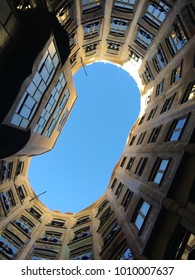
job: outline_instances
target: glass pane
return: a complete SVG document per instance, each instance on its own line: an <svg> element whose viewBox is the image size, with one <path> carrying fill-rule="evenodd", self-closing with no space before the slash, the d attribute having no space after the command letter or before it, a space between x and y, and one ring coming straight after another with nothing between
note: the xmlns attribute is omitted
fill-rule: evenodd
<svg viewBox="0 0 195 280"><path fill-rule="evenodd" d="M52 107L55 102L55 98L54 100L53 96L50 97L48 102L49 102Z"/></svg>
<svg viewBox="0 0 195 280"><path fill-rule="evenodd" d="M33 79L34 84L38 87L39 84L41 80L41 77L39 73L37 71Z"/></svg>
<svg viewBox="0 0 195 280"><path fill-rule="evenodd" d="M17 126L19 126L20 123L22 119L22 117L17 114L14 114L13 119L12 117L11 123Z"/></svg>
<svg viewBox="0 0 195 280"><path fill-rule="evenodd" d="M55 67L56 69L59 63L59 60L57 54L56 54L53 59L53 63Z"/></svg>
<svg viewBox="0 0 195 280"><path fill-rule="evenodd" d="M142 206L141 206L140 210L144 215L145 217L146 215L149 210L150 206L147 202L143 202Z"/></svg>
<svg viewBox="0 0 195 280"><path fill-rule="evenodd" d="M37 89L36 93L35 91L34 99L38 102L40 101L42 96L39 90Z"/></svg>
<svg viewBox="0 0 195 280"><path fill-rule="evenodd" d="M162 160L161 164L160 165L159 169L165 171L169 162L169 160Z"/></svg>
<svg viewBox="0 0 195 280"><path fill-rule="evenodd" d="M29 121L25 119L23 119L20 125L21 127L26 128L27 128L27 127L29 123Z"/></svg>
<svg viewBox="0 0 195 280"><path fill-rule="evenodd" d="M50 111L52 107L51 106L48 102L46 107L45 107L48 112Z"/></svg>
<svg viewBox="0 0 195 280"><path fill-rule="evenodd" d="M157 172L157 173L154 178L153 182L158 183L156 184L160 184L161 181L163 176L163 173Z"/></svg>
<svg viewBox="0 0 195 280"><path fill-rule="evenodd" d="M28 119L29 115L30 115L31 111L29 108L24 105L21 111L20 110L20 115L23 116L23 117Z"/></svg>
<svg viewBox="0 0 195 280"><path fill-rule="evenodd" d="M49 46L48 49L49 52L52 58L55 54L56 52L55 46L53 42L54 41L52 41Z"/></svg>
<svg viewBox="0 0 195 280"><path fill-rule="evenodd" d="M46 88L46 86L44 82L42 81L39 86L39 89L42 94L43 94Z"/></svg>
<svg viewBox="0 0 195 280"><path fill-rule="evenodd" d="M53 69L53 64L50 57L49 55L45 61L45 64L47 69L49 73L51 73Z"/></svg>
<svg viewBox="0 0 195 280"><path fill-rule="evenodd" d="M138 214L138 216L136 218L135 223L136 227L140 230L141 227L144 221L144 218L142 217Z"/></svg>
<svg viewBox="0 0 195 280"><path fill-rule="evenodd" d="M33 96L36 90L36 88L33 82L32 81L27 89L27 92L32 96Z"/></svg>
<svg viewBox="0 0 195 280"><path fill-rule="evenodd" d="M177 141L179 139L181 131L174 131L171 136L170 141Z"/></svg>
<svg viewBox="0 0 195 280"><path fill-rule="evenodd" d="M186 118L185 118L178 120L178 122L175 128L178 129L178 128L182 129L184 127L186 120Z"/></svg>
<svg viewBox="0 0 195 280"><path fill-rule="evenodd" d="M45 66L44 66L41 71L40 74L44 81L47 82L49 75L49 74Z"/></svg>
<svg viewBox="0 0 195 280"><path fill-rule="evenodd" d="M31 109L32 109L32 108L35 104L35 100L30 96L28 96L25 102L25 106L26 106Z"/></svg>
<svg viewBox="0 0 195 280"><path fill-rule="evenodd" d="M39 118L38 125L41 126L45 123L45 120L43 118Z"/></svg>

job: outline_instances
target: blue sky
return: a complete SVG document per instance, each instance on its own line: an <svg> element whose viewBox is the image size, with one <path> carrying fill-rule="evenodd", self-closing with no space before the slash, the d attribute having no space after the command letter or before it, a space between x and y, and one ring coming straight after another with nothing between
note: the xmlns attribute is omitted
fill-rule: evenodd
<svg viewBox="0 0 195 280"><path fill-rule="evenodd" d="M134 81L127 72L111 64L98 62L85 66L88 76L85 75L84 69L80 69L73 77L75 86L78 96L77 100L53 150L45 154L38 156L32 158L29 171L29 179L32 187L37 195L44 191L48 191L40 197L40 200L44 203L52 210L58 210L64 212L71 212L76 213L90 205L104 193L108 185L114 167L121 156L124 149L128 133L136 120L140 109L140 101L138 89Z"/></svg>

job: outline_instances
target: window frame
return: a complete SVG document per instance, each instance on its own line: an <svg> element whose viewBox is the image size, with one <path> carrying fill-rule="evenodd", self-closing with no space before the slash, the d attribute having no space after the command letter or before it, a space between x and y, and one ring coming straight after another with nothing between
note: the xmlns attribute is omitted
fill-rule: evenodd
<svg viewBox="0 0 195 280"><path fill-rule="evenodd" d="M161 185L163 181L169 167L171 160L171 158L165 157L158 157L154 164L151 172L149 177L149 181L159 186ZM165 168L166 169L161 169L161 165L164 164L163 162L164 161L166 165ZM159 176L162 178L158 179L158 182L154 180ZM166 161L168 163L166 164Z"/></svg>
<svg viewBox="0 0 195 280"><path fill-rule="evenodd" d="M166 99L161 110L160 114L164 113L170 110L171 107L174 101L176 93L173 94L173 95Z"/></svg>
<svg viewBox="0 0 195 280"><path fill-rule="evenodd" d="M178 66L173 69L171 75L171 80L170 84L172 85L177 82L181 80L182 76L182 61Z"/></svg>
<svg viewBox="0 0 195 280"><path fill-rule="evenodd" d="M158 106L157 104L156 107L153 108L150 112L148 116L147 121L148 121L153 118L156 113Z"/></svg>
<svg viewBox="0 0 195 280"><path fill-rule="evenodd" d="M181 50L179 49L182 49L188 41L187 37L186 36L185 31L178 17L175 22L174 22L170 31L168 35L167 34L166 42L168 46L168 48L172 56L177 55L175 54Z"/></svg>
<svg viewBox="0 0 195 280"><path fill-rule="evenodd" d="M124 188L124 184L120 182L117 187L116 191L115 191L114 195L116 195L117 199L118 199L121 193L123 188Z"/></svg>
<svg viewBox="0 0 195 280"><path fill-rule="evenodd" d="M147 131L145 131L141 133L137 141L136 145L141 145L143 142L146 135Z"/></svg>
<svg viewBox="0 0 195 280"><path fill-rule="evenodd" d="M126 169L126 170L130 171L132 167L135 160L135 157L130 157L130 158L127 164Z"/></svg>
<svg viewBox="0 0 195 280"><path fill-rule="evenodd" d="M125 212L129 204L131 199L132 199L133 193L129 188L128 188L125 193L125 195L124 195L122 200L121 205L124 209Z"/></svg>
<svg viewBox="0 0 195 280"><path fill-rule="evenodd" d="M130 138L129 146L132 146L134 143L137 136L138 135L132 135L131 140Z"/></svg>
<svg viewBox="0 0 195 280"><path fill-rule="evenodd" d="M136 209L135 210L131 221L135 226L138 231L139 235L140 234L146 222L152 207L152 205L148 202L146 201L142 198L141 198L137 205ZM147 204L149 206L147 210L146 208L146 213L143 213L142 211L142 207L145 205L143 204ZM142 221L140 226L137 225L136 222L138 218L138 217L142 217L140 218L144 220Z"/></svg>
<svg viewBox="0 0 195 280"><path fill-rule="evenodd" d="M134 42L143 49L145 50L149 47L153 40L155 36L147 30L142 26L139 26L137 30L136 35L134 39Z"/></svg>
<svg viewBox="0 0 195 280"><path fill-rule="evenodd" d="M179 141L181 138L188 121L189 117L189 116L190 115L186 116L187 115L180 117L176 119L173 121L171 126L167 134L166 139L165 141L168 142L172 142ZM183 128L177 128L178 123L182 120L186 120L185 121L182 127ZM179 136L178 134L177 139L173 140L170 139L172 138L175 132L176 134L179 130Z"/></svg>
<svg viewBox="0 0 195 280"><path fill-rule="evenodd" d="M121 0L115 0L113 4L113 8L120 11L131 13L133 12L134 6L136 0L125 0L127 1ZM132 2L134 3L131 3Z"/></svg>
<svg viewBox="0 0 195 280"><path fill-rule="evenodd" d="M162 94L164 89L164 78L158 85L157 83L155 95L156 97Z"/></svg>
<svg viewBox="0 0 195 280"><path fill-rule="evenodd" d="M129 26L129 21L126 19L114 17L111 17L110 27L109 34L113 36L124 37L125 37L127 30ZM125 26L124 28L122 27Z"/></svg>
<svg viewBox="0 0 195 280"><path fill-rule="evenodd" d="M159 126L158 126L154 128L153 129L148 140L148 143L155 143L159 135L160 131L162 127L162 125L161 125Z"/></svg>
<svg viewBox="0 0 195 280"><path fill-rule="evenodd" d="M195 81L194 81L190 83L189 83L185 91L181 101L181 104L183 104L187 102L189 102L195 99ZM191 94L192 94L192 98L189 98Z"/></svg>
<svg viewBox="0 0 195 280"><path fill-rule="evenodd" d="M161 1L157 3L155 1L150 1L145 12L143 16L144 20L154 27L154 28L159 29L166 18L168 13L169 13L170 7ZM166 11L166 14L162 20L159 20L163 12L165 13ZM153 10L152 13L149 11L150 6L152 6L153 6ZM168 8L168 10L165 10L165 8ZM158 6L159 6L159 10L158 8L156 8ZM153 5L152 4L152 2L154 2ZM158 13L158 16L156 16L157 14ZM162 5L162 6L160 5L161 3ZM154 6L155 4L156 6L155 8L155 6ZM162 11L163 9L164 11ZM159 12L157 12L158 10ZM161 11L160 9L161 8Z"/></svg>
<svg viewBox="0 0 195 280"><path fill-rule="evenodd" d="M138 163L134 173L139 176L141 176L145 168L146 164L148 160L148 157L141 157Z"/></svg>

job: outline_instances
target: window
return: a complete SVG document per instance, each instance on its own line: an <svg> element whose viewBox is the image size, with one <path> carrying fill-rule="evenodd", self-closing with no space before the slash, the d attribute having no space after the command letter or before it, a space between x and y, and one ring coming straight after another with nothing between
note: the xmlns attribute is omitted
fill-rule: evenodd
<svg viewBox="0 0 195 280"><path fill-rule="evenodd" d="M123 36L121 37L125 36L126 31L128 26L128 20L121 19L117 18L113 18L111 19L110 30L110 34L116 36Z"/></svg>
<svg viewBox="0 0 195 280"><path fill-rule="evenodd" d="M148 121L153 118L157 110L158 106L158 104L156 107L151 110L147 119L147 121Z"/></svg>
<svg viewBox="0 0 195 280"><path fill-rule="evenodd" d="M163 113L169 110L170 109L174 99L175 95L175 94L169 98L167 98L162 108L161 113Z"/></svg>
<svg viewBox="0 0 195 280"><path fill-rule="evenodd" d="M139 175L140 176L141 176L146 164L146 163L148 159L149 158L141 158L140 161L139 161L135 171L135 174Z"/></svg>
<svg viewBox="0 0 195 280"><path fill-rule="evenodd" d="M53 40L44 54L42 59L34 76L26 91L24 93L17 107L13 117L10 124L24 128L27 128L35 113L41 100L41 99L49 85L55 73L59 63L59 58Z"/></svg>
<svg viewBox="0 0 195 280"><path fill-rule="evenodd" d="M45 135L48 139L50 137L58 121L58 120L68 101L70 94L68 90L69 89L67 89L62 100L59 105L57 109L49 126L46 132L45 131Z"/></svg>
<svg viewBox="0 0 195 280"><path fill-rule="evenodd" d="M93 54L89 52L91 52L95 53L96 49L98 44L97 43L93 43L88 45L85 47L85 53L90 53L90 55Z"/></svg>
<svg viewBox="0 0 195 280"><path fill-rule="evenodd" d="M140 125L143 123L143 122L146 115L145 113L140 119L139 123L137 124Z"/></svg>
<svg viewBox="0 0 195 280"><path fill-rule="evenodd" d="M150 92L148 93L147 93L145 101L145 104L149 104L151 100L151 92Z"/></svg>
<svg viewBox="0 0 195 280"><path fill-rule="evenodd" d="M147 50L148 47L151 43L154 38L154 36L149 32L142 27L139 27L139 28L136 35L135 40L136 43L141 47L146 50Z"/></svg>
<svg viewBox="0 0 195 280"><path fill-rule="evenodd" d="M70 49L73 49L76 44L75 39L75 34L71 34L73 35L69 35L69 41Z"/></svg>
<svg viewBox="0 0 195 280"><path fill-rule="evenodd" d="M124 156L120 164L120 167L123 167L126 161L127 157L125 156Z"/></svg>
<svg viewBox="0 0 195 280"><path fill-rule="evenodd" d="M35 210L35 207L31 207L29 210L29 213L34 217L39 220L40 220L41 216L42 216L42 212L38 209L36 208Z"/></svg>
<svg viewBox="0 0 195 280"><path fill-rule="evenodd" d="M64 114L62 116L57 128L57 131L60 131L61 130L63 125L68 117L69 111L66 107Z"/></svg>
<svg viewBox="0 0 195 280"><path fill-rule="evenodd" d="M56 84L51 93L48 99L46 104L41 113L41 115L36 125L35 126L33 131L38 134L42 134L42 133L45 128L45 127L55 108L57 103L61 96L63 90L64 90L66 83L66 81L63 73L61 73Z"/></svg>
<svg viewBox="0 0 195 280"><path fill-rule="evenodd" d="M126 170L130 171L135 160L135 157L131 157L128 162L127 167L126 165Z"/></svg>
<svg viewBox="0 0 195 280"><path fill-rule="evenodd" d="M76 223L76 227L77 226L90 221L90 219L88 215L87 217L83 217L78 219Z"/></svg>
<svg viewBox="0 0 195 280"><path fill-rule="evenodd" d="M32 255L31 259L34 260L56 260L57 258L58 252L51 249L47 249L35 248L32 254Z"/></svg>
<svg viewBox="0 0 195 280"><path fill-rule="evenodd" d="M193 82L189 84L186 90L182 99L181 103L184 103L192 100L195 99L195 82Z"/></svg>
<svg viewBox="0 0 195 280"><path fill-rule="evenodd" d="M100 220L99 228L106 222L113 212L111 209L111 207L107 208L105 212L101 215Z"/></svg>
<svg viewBox="0 0 195 280"><path fill-rule="evenodd" d="M89 229L90 229L90 227L86 227L86 228L81 229L75 232L74 235L74 239L73 237L72 241L77 241L87 237L91 235L91 233Z"/></svg>
<svg viewBox="0 0 195 280"><path fill-rule="evenodd" d="M108 52L109 53L114 54L118 54L119 50L120 50L121 44L116 42L110 41L107 42L108 46L107 44Z"/></svg>
<svg viewBox="0 0 195 280"><path fill-rule="evenodd" d="M184 33L184 31L181 25L178 20L173 24L173 25L172 29L170 33L167 38L167 42L170 48L171 52L173 55L177 53L187 42L187 39Z"/></svg>
<svg viewBox="0 0 195 280"><path fill-rule="evenodd" d="M144 72L144 75L146 79L145 78L146 82L147 83L148 83L152 80L154 79L151 71L149 67L150 66L146 66L146 68Z"/></svg>
<svg viewBox="0 0 195 280"><path fill-rule="evenodd" d="M168 159L158 158L156 162L155 163L154 167L151 174L149 178L149 181L151 181L159 185L160 185L162 181L169 164L170 160L171 159Z"/></svg>
<svg viewBox="0 0 195 280"><path fill-rule="evenodd" d="M163 80L157 85L156 90L156 96L161 95L163 92L163 88L164 80Z"/></svg>
<svg viewBox="0 0 195 280"><path fill-rule="evenodd" d="M63 228L65 225L65 221L60 219L56 219L54 218L49 225L55 227L59 227Z"/></svg>
<svg viewBox="0 0 195 280"><path fill-rule="evenodd" d="M133 145L134 142L136 138L136 135L134 135L131 139L129 146Z"/></svg>
<svg viewBox="0 0 195 280"><path fill-rule="evenodd" d="M178 141L180 139L182 134L187 121L187 117L183 117L181 118L180 118L176 120L174 120L174 121L169 132L167 136L166 141Z"/></svg>
<svg viewBox="0 0 195 280"><path fill-rule="evenodd" d="M0 200L3 207L4 212L7 214L10 212L11 208L15 206L16 205L12 190L10 189L6 191L4 191L4 192L0 194Z"/></svg>
<svg viewBox="0 0 195 280"><path fill-rule="evenodd" d="M171 77L171 84L172 84L178 81L181 77L181 66L180 64L177 68L173 69Z"/></svg>
<svg viewBox="0 0 195 280"><path fill-rule="evenodd" d="M126 210L133 194L133 192L129 189L128 188L125 194L121 203L121 204L124 208Z"/></svg>
<svg viewBox="0 0 195 280"><path fill-rule="evenodd" d="M114 5L114 7L115 9L124 10L128 12L133 12L133 8L134 6L135 0L115 0Z"/></svg>
<svg viewBox="0 0 195 280"><path fill-rule="evenodd" d="M19 185L21 186L17 186L17 192L20 199L22 201L27 197L27 193L25 188L24 185Z"/></svg>
<svg viewBox="0 0 195 280"><path fill-rule="evenodd" d="M84 252L80 252L75 255L76 254L71 254L71 260L92 260L93 258L92 252L90 251L86 251Z"/></svg>
<svg viewBox="0 0 195 280"><path fill-rule="evenodd" d="M167 61L163 51L161 47L158 47L157 52L154 57L153 59L154 65L156 69L157 72L159 72L167 65Z"/></svg>
<svg viewBox="0 0 195 280"><path fill-rule="evenodd" d="M160 131L162 126L159 126L153 129L148 141L148 143L155 143Z"/></svg>
<svg viewBox="0 0 195 280"><path fill-rule="evenodd" d="M125 184L123 184L120 182L115 192L115 194L117 197L118 198L121 192L124 185Z"/></svg>
<svg viewBox="0 0 195 280"><path fill-rule="evenodd" d="M136 227L139 231L141 230L148 215L149 211L151 207L151 205L147 202L142 199L141 200L138 205L138 207L135 212L134 214L133 221Z"/></svg>
<svg viewBox="0 0 195 280"><path fill-rule="evenodd" d="M133 59L134 61L139 62L141 60L141 56L136 52L134 50L130 50L130 52L129 57Z"/></svg>
<svg viewBox="0 0 195 280"><path fill-rule="evenodd" d="M150 1L150 3L148 6L146 11L144 15L144 19L154 26L154 27L158 29L161 25L162 23L165 19L170 9L170 8L161 1Z"/></svg>
<svg viewBox="0 0 195 280"><path fill-rule="evenodd" d="M11 179L13 164L13 162L8 162L5 160L6 161L1 161L1 165L0 178L0 182L3 182L7 180Z"/></svg>
<svg viewBox="0 0 195 280"><path fill-rule="evenodd" d="M62 233L54 232L50 231L46 231L46 232L43 238L39 239L42 241L52 243L59 244L61 243L61 239Z"/></svg>
<svg viewBox="0 0 195 280"><path fill-rule="evenodd" d="M35 226L31 221L26 218L27 217L22 216L21 218L16 219L14 223L15 223L16 226L26 234L30 236L30 235L32 232L33 227Z"/></svg>
<svg viewBox="0 0 195 280"><path fill-rule="evenodd" d="M92 9L96 8L100 6L100 0L82 0L82 8L83 12L86 12Z"/></svg>
<svg viewBox="0 0 195 280"><path fill-rule="evenodd" d="M67 5L69 6L66 6L60 9L58 13L57 12L56 16L61 25L64 26L71 20L71 5Z"/></svg>
<svg viewBox="0 0 195 280"><path fill-rule="evenodd" d="M141 133L138 139L137 144L137 145L142 144L143 141L146 134L146 130L145 132Z"/></svg>
<svg viewBox="0 0 195 280"><path fill-rule="evenodd" d="M112 183L111 186L112 191L115 187L117 182L117 179L115 178Z"/></svg>
<svg viewBox="0 0 195 280"><path fill-rule="evenodd" d="M94 22L87 23L83 25L84 31L84 39L87 39L98 35L100 26L100 22L98 21L92 21Z"/></svg>
<svg viewBox="0 0 195 280"><path fill-rule="evenodd" d="M109 202L108 200L104 200L100 205L98 208L98 213L96 214L99 214Z"/></svg>
<svg viewBox="0 0 195 280"><path fill-rule="evenodd" d="M15 256L22 245L22 241L13 233L6 229L5 231L0 234L0 254L1 254L5 257L10 260L14 259Z"/></svg>
<svg viewBox="0 0 195 280"><path fill-rule="evenodd" d="M122 260L133 260L134 258L134 257L130 249L128 247L122 254L119 259Z"/></svg>
<svg viewBox="0 0 195 280"><path fill-rule="evenodd" d="M77 58L78 52L74 53L70 58L71 67L72 67L76 64L76 60Z"/></svg>
<svg viewBox="0 0 195 280"><path fill-rule="evenodd" d="M111 225L111 228L108 233L107 233L103 239L104 243L104 246L106 246L113 241L113 240L119 231L120 231L121 227L115 222Z"/></svg>
<svg viewBox="0 0 195 280"><path fill-rule="evenodd" d="M22 174L24 166L24 161L19 160L17 164L16 172L16 176L20 175L21 174Z"/></svg>

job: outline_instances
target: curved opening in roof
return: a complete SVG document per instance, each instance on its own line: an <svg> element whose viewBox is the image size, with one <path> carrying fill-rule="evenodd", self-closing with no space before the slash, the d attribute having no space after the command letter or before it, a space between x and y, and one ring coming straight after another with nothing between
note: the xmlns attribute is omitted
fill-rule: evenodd
<svg viewBox="0 0 195 280"><path fill-rule="evenodd" d="M62 212L70 211L75 213L80 211L92 204L105 192L108 186L111 175L116 164L120 158L124 149L128 135L138 116L140 109L140 94L137 85L132 77L127 72L113 64L107 63L94 63L81 68L74 76L74 81L78 96L78 98L53 150L40 156L33 157L29 171L30 182L37 195L46 190L48 192L39 198L46 206L52 210L56 209Z"/></svg>

